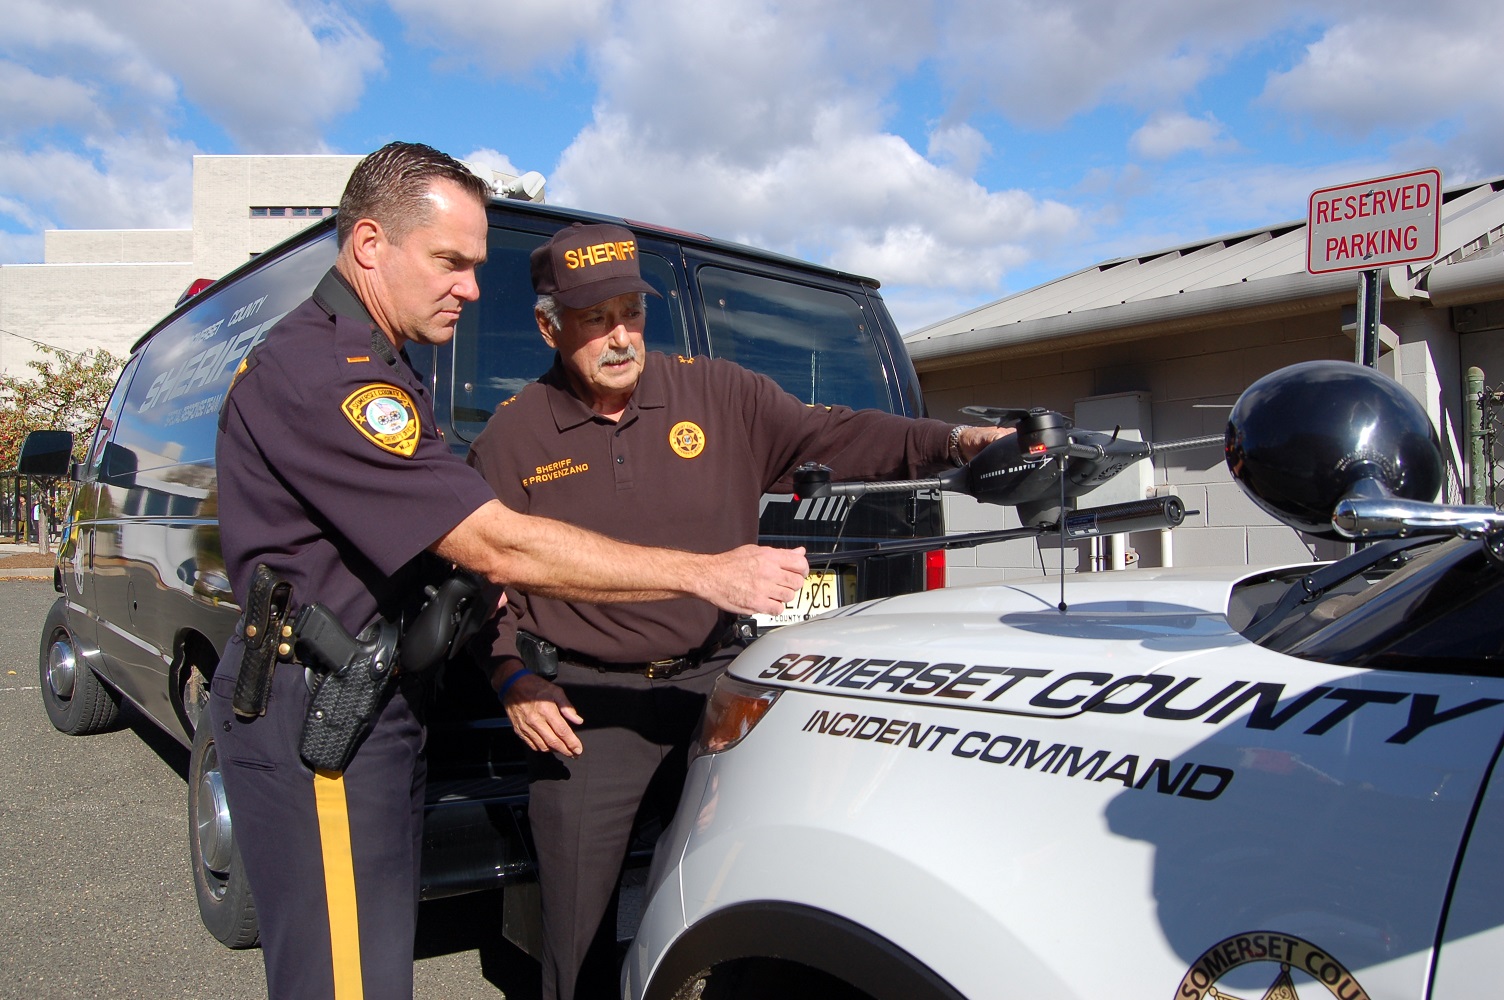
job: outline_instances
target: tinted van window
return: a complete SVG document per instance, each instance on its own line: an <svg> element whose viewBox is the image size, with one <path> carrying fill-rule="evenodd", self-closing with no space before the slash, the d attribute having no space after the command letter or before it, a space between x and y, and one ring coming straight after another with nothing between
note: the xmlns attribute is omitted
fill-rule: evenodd
<svg viewBox="0 0 1504 1000"><path fill-rule="evenodd" d="M542 375L551 365L554 351L543 342L535 323L533 309L536 298L531 286L529 254L547 238L539 234L492 228L489 241L487 262L480 270L481 299L465 307L454 342L453 426L465 440L474 439L499 404ZM673 268L667 259L644 249L641 256L642 275L663 297L649 297L645 344L648 350L689 354L684 312Z"/></svg>
<svg viewBox="0 0 1504 1000"><path fill-rule="evenodd" d="M139 360L139 356L131 359L121 373L95 429L91 439L82 476L84 481L94 480L98 477L105 444L118 421L119 415L124 405L126 394Z"/></svg>
<svg viewBox="0 0 1504 1000"><path fill-rule="evenodd" d="M842 404L856 409L871 408L893 411L886 374L862 305L846 293L707 264L696 271L710 340L709 353L771 377L784 389L809 404Z"/></svg>
<svg viewBox="0 0 1504 1000"><path fill-rule="evenodd" d="M133 453L136 472L171 466L212 463L220 402L239 363L278 320L307 297L335 258L335 241L331 235L300 248L269 266L246 275L218 293L212 293L173 322L171 333L164 331L149 341L130 386L113 443Z"/></svg>

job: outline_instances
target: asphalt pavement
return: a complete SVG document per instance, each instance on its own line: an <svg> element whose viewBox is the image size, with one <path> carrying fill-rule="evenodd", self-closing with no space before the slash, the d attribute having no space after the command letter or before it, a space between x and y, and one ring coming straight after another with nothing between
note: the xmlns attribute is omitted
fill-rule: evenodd
<svg viewBox="0 0 1504 1000"><path fill-rule="evenodd" d="M199 922L188 860L185 779L189 753L129 709L115 731L75 739L57 732L48 722L38 690L37 654L44 617L56 596L47 579L0 578L0 1000L90 1000L94 998L208 998L238 1000L266 997L260 950L229 951L212 938ZM415 975L417 998L527 1000L536 993L537 965L500 938L500 894L485 893L422 904Z"/></svg>

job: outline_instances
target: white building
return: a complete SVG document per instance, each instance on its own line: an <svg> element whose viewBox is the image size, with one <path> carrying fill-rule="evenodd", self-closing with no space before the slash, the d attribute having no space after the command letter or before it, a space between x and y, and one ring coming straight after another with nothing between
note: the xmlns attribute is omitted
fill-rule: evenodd
<svg viewBox="0 0 1504 1000"><path fill-rule="evenodd" d="M73 352L100 347L122 357L145 331L174 307L182 293L198 278L215 279L333 210L360 155L236 156L203 155L193 160L192 228L179 230L50 230L44 234L44 261L39 264L10 264L0 269L0 374L28 375L26 362L37 355L34 341ZM514 179L471 164L473 170L495 183Z"/></svg>
<svg viewBox="0 0 1504 1000"><path fill-rule="evenodd" d="M1353 360L1358 271L1313 275L1306 272L1306 225L1303 220L1099 264L905 335L932 415L954 419L965 404L1051 408L1073 416L1078 425L1165 440L1223 433L1229 409L1243 389L1261 376L1288 364L1313 359ZM1504 177L1445 191L1438 258L1429 264L1394 266L1383 272L1380 370L1397 377L1425 405L1441 435L1448 471L1445 500L1460 502L1467 477L1467 370L1476 366L1492 388L1504 380ZM1160 456L1085 497L1084 507L1173 491L1196 513L1174 531L1121 535L1111 543L1066 548L1068 570L1130 566L1246 564L1334 556L1345 548L1304 537L1268 518L1245 498L1225 468L1220 448ZM1054 542L1017 541L950 553L951 583L983 582L1034 574L1059 562ZM1015 526L1011 510L947 497L947 524L952 531Z"/></svg>

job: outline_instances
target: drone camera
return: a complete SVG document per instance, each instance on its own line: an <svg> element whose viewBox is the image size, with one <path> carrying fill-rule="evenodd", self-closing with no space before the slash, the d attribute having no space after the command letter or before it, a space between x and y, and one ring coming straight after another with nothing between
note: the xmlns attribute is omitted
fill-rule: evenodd
<svg viewBox="0 0 1504 1000"><path fill-rule="evenodd" d="M815 462L806 462L797 467L793 474L793 492L796 499L817 498L829 495L832 475L832 468Z"/></svg>
<svg viewBox="0 0 1504 1000"><path fill-rule="evenodd" d="M1036 408L1031 410L1017 425L1020 450L1031 457L1036 458L1058 453L1070 445L1070 432L1073 426L1072 420L1060 412Z"/></svg>

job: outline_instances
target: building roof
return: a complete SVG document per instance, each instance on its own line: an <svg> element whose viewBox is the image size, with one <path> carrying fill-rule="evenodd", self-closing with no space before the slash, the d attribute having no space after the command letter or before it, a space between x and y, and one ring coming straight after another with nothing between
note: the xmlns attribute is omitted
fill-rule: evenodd
<svg viewBox="0 0 1504 1000"><path fill-rule="evenodd" d="M1306 222L1302 220L1223 236L1135 256L1106 261L907 334L904 339L919 371L960 366L1074 346L1140 339L1223 324L1283 318L1355 302L1358 281L1354 271L1311 275L1306 270ZM1433 263L1388 267L1385 294L1388 298L1429 299L1433 305L1455 305L1504 296L1504 176L1449 188L1444 193L1438 258Z"/></svg>

